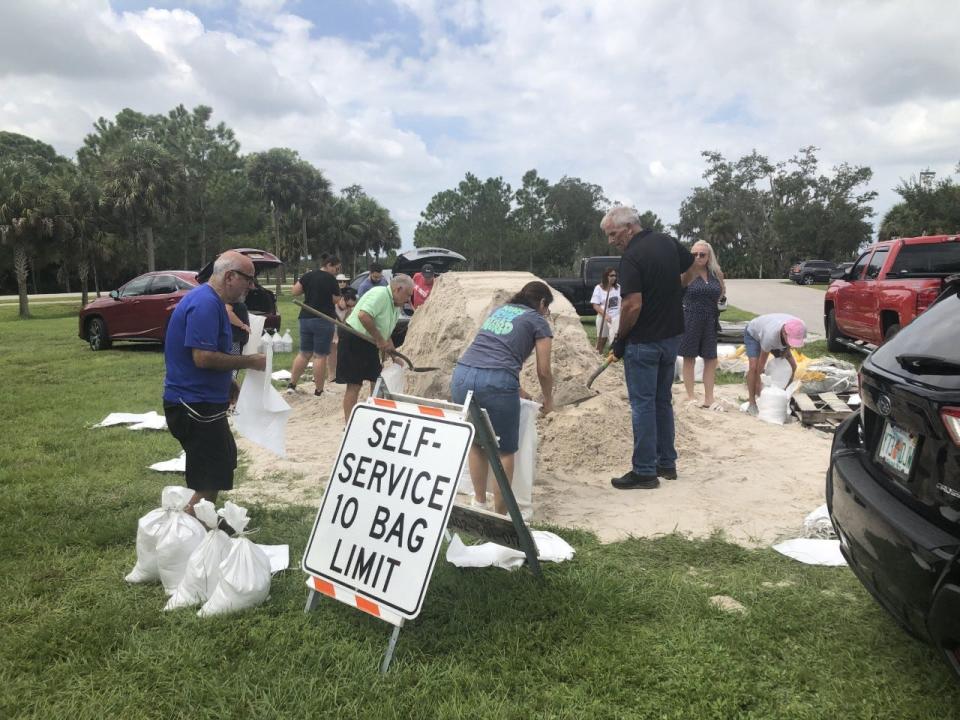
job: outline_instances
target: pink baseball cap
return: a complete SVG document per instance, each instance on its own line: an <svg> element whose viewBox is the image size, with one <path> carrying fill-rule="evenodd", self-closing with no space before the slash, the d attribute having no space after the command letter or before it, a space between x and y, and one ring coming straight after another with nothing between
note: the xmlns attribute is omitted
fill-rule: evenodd
<svg viewBox="0 0 960 720"><path fill-rule="evenodd" d="M798 319L794 319L786 322L783 327L787 342L790 347L800 347L804 344L806 333L806 328L804 322Z"/></svg>

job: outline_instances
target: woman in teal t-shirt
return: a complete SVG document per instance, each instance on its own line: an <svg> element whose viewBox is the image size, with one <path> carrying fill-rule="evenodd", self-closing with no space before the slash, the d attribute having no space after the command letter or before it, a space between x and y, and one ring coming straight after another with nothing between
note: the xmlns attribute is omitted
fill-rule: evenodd
<svg viewBox="0 0 960 720"><path fill-rule="evenodd" d="M454 402L464 403L468 391L472 391L474 401L487 412L498 438L499 454L508 478L512 482L515 454L518 448L520 407L520 397L530 398L520 387L519 376L524 362L535 349L537 373L543 394L542 413L553 410L551 355L553 332L546 319L553 296L548 285L539 281L531 281L504 305L498 308L485 320L473 342L459 359L451 381L451 394ZM489 463L482 450L476 444L470 449L469 463L474 489L472 505L486 507L486 494ZM496 512L503 514L507 510L495 482L493 488Z"/></svg>

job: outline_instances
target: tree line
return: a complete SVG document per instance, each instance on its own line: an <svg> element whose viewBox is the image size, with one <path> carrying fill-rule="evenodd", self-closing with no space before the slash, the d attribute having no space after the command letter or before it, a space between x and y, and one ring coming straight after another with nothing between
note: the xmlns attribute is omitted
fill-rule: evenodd
<svg viewBox="0 0 960 720"><path fill-rule="evenodd" d="M871 168L841 163L826 174L820 170L815 146L802 147L790 160L775 162L755 151L734 161L715 151L703 151L705 184L693 188L680 205L678 222L667 227L651 210L640 213L643 227L671 232L684 241L706 240L712 244L725 273L731 277L785 277L791 264L802 259L849 260L872 239L875 192L867 188L872 178ZM564 177L553 184L534 169L524 174L521 187L515 190L499 176L482 180L469 172L457 186L435 194L421 215L413 241L417 247L441 245L465 254L470 270L528 270L543 277L572 273L582 257L611 253L598 224L611 205L601 186L576 178ZM912 179L895 188L903 200L885 214L878 233L880 238L960 231L960 187L948 178L933 185Z"/></svg>
<svg viewBox="0 0 960 720"><path fill-rule="evenodd" d="M44 290L79 288L86 303L88 287L111 288L144 270L159 268L198 268L225 248L251 246L273 251L297 272L304 258L337 253L351 272L363 269L368 260L400 249L399 229L388 211L356 184L335 193L323 173L287 147L242 155L233 131L223 123L212 124L213 109L201 105L189 111L181 105L164 115L147 115L125 108L113 120L99 119L72 160L61 156L42 140L0 131L0 288L16 286L23 316L28 315L27 291L39 291L38 278L44 277ZM704 151L704 183L692 189L679 207L677 223L668 227L649 209L640 216L645 227L672 232L685 241L709 240L729 277L784 277L791 263L803 259L848 260L872 238L872 170L844 162L823 173L812 145L786 161L774 162L756 151L732 161L716 151ZM612 204L600 185L565 175L554 183L531 168L515 190L501 176L482 179L470 172L455 187L435 193L422 212L413 237L415 247L440 246L463 253L471 270L527 270L544 278L573 272L580 257L610 253L598 223ZM934 183L924 176L903 181L896 189L902 200L883 216L879 238L960 231L960 187L950 177Z"/></svg>
<svg viewBox="0 0 960 720"><path fill-rule="evenodd" d="M242 155L234 132L223 123L212 124L213 109L201 105L189 111L181 105L164 115L147 115L125 108L111 120L99 118L74 159L65 158L43 141L8 132L0 132L0 247L7 250L0 261L0 287L8 287L11 274L20 297L20 316L28 316L27 290L38 291L37 276L54 274L57 287L67 292L78 286L85 304L90 283L98 290L113 287L141 272L158 268L197 269L229 247L252 246L274 252L289 266L298 267L303 259L331 252L343 258L347 268L366 266L366 259L400 248L399 228L387 210L355 184L335 194L324 174L289 148L278 148Z"/></svg>

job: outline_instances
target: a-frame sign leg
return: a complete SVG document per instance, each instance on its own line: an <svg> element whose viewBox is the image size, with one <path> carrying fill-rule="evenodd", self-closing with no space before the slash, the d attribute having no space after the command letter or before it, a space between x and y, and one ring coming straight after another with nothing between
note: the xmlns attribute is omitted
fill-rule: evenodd
<svg viewBox="0 0 960 720"><path fill-rule="evenodd" d="M469 398L469 418L475 429L475 438L486 454L499 487L501 496L507 505L508 512L518 534L521 548L524 552L531 571L538 577L542 577L536 546L520 511L504 468L500 460L497 440L487 417L478 405Z"/></svg>
<svg viewBox="0 0 960 720"><path fill-rule="evenodd" d="M403 624L395 626L392 633L380 667L380 674L386 674L392 661L396 645L402 625Z"/></svg>

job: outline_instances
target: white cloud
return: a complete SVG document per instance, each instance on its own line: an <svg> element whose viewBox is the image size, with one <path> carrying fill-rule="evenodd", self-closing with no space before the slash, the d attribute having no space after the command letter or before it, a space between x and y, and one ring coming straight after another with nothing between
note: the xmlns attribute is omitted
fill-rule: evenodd
<svg viewBox="0 0 960 720"><path fill-rule="evenodd" d="M400 27L364 40L349 39L327 23L316 27L307 4L249 0L230 22L205 27L200 7L218 2L164 2L165 9L118 13L103 0L52 5L18 1L3 10L15 22L0 27L0 126L39 137L71 153L99 115L112 116L125 105L146 112L164 112L177 104L209 104L236 131L246 152L277 146L291 146L327 173L337 188L359 182L392 210L409 245L419 212L435 192L455 185L468 170L483 177L500 174L515 186L530 167L553 181L565 175L602 185L608 197L652 210L674 222L681 201L700 180L703 149L716 149L734 159L754 148L774 160L785 160L806 144L820 147L821 168L844 161L873 167L880 212L897 199L891 191L899 179L928 166L948 175L958 161L960 66L952 49L960 8L954 1L930 0L918 6L898 2L698 3L589 1L560 3L507 0L394 0L407 19L415 20L417 39L402 36ZM377 3L369 0L355 12L377 12Z"/></svg>

